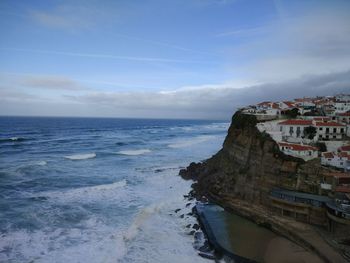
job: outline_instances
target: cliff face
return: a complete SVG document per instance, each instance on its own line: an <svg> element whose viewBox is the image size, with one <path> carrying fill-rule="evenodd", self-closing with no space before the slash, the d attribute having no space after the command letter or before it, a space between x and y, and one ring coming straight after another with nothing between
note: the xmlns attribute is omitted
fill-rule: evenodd
<svg viewBox="0 0 350 263"><path fill-rule="evenodd" d="M282 187L287 189L303 191L311 193L317 193L319 182L318 175L326 170L317 159L309 162L305 162L301 159L285 155L279 149L278 145L268 134L260 133L256 127L257 120L254 116L241 114L240 112L236 112L232 118L232 122L222 148L217 154L203 163L195 164L193 163L186 169L180 171L180 175L186 179L193 179L197 182L192 185L197 196L211 196L216 198L225 199L225 197L232 197L250 201L256 203L267 204L268 196L269 191L274 187Z"/></svg>

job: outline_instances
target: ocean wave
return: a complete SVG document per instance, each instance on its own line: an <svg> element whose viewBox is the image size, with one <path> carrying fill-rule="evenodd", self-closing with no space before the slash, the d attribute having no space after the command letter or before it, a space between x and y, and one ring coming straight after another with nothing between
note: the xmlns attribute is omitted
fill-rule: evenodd
<svg viewBox="0 0 350 263"><path fill-rule="evenodd" d="M71 201L94 202L98 200L107 199L111 201L114 199L112 198L118 199L119 197L117 189L123 189L127 184L127 182L124 178L123 180L117 181L113 183L90 186L81 187L68 190L64 191L57 191L41 192L39 196L49 197L47 198L55 199L55 201L60 200L64 202Z"/></svg>
<svg viewBox="0 0 350 263"><path fill-rule="evenodd" d="M47 162L45 161L39 161L35 163L36 165L43 166L47 165Z"/></svg>
<svg viewBox="0 0 350 263"><path fill-rule="evenodd" d="M85 154L78 154L66 156L63 157L70 160L82 160L94 158L96 157L96 153L89 153Z"/></svg>
<svg viewBox="0 0 350 263"><path fill-rule="evenodd" d="M18 229L7 232L2 234L0 240L0 251L5 252L0 254L0 262L103 262L107 263L118 262L125 254L124 242L121 238L117 238L118 234L115 227L111 227L107 225L100 219L92 217L80 223L81 227L64 228L64 226L60 226L54 229L50 228L45 228L33 231L29 231Z"/></svg>
<svg viewBox="0 0 350 263"><path fill-rule="evenodd" d="M203 136L198 136L194 138L185 139L172 143L167 146L170 148L183 148L191 146L195 144L202 143L209 140L213 139L217 136L211 135L201 135Z"/></svg>
<svg viewBox="0 0 350 263"><path fill-rule="evenodd" d="M117 152L117 154L125 155L134 156L140 155L144 154L149 153L152 151L148 149L139 149L137 150L125 150Z"/></svg>
<svg viewBox="0 0 350 263"><path fill-rule="evenodd" d="M156 204L151 205L141 210L134 220L133 223L129 226L128 230L124 232L123 238L126 242L130 241L136 237L140 229L144 222L148 220L153 214L159 213L159 212L162 208L164 204L160 204L156 205Z"/></svg>
<svg viewBox="0 0 350 263"><path fill-rule="evenodd" d="M29 138L19 137L12 137L8 138L0 138L0 143L3 142L19 142L29 140Z"/></svg>

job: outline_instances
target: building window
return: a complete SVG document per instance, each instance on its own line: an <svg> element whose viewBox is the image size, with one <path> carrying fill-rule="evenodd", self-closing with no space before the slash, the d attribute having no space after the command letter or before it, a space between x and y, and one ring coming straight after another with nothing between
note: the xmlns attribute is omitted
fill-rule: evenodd
<svg viewBox="0 0 350 263"><path fill-rule="evenodd" d="M333 135L333 138L336 139L336 135Z"/></svg>
<svg viewBox="0 0 350 263"><path fill-rule="evenodd" d="M282 132L283 131L283 127L281 125L280 127L280 131Z"/></svg>
<svg viewBox="0 0 350 263"><path fill-rule="evenodd" d="M327 126L326 131L326 133L329 133L329 128Z"/></svg>
<svg viewBox="0 0 350 263"><path fill-rule="evenodd" d="M301 132L300 127L297 127L296 133L297 137L300 137Z"/></svg>
<svg viewBox="0 0 350 263"><path fill-rule="evenodd" d="M312 154L311 150L310 152L309 150L309 156L313 155Z"/></svg>
<svg viewBox="0 0 350 263"><path fill-rule="evenodd" d="M341 128L340 132L343 133L344 133L344 128Z"/></svg>
<svg viewBox="0 0 350 263"><path fill-rule="evenodd" d="M289 133L290 133L291 136L294 132L293 129L293 127L290 127Z"/></svg>
<svg viewBox="0 0 350 263"><path fill-rule="evenodd" d="M337 132L337 128L333 128L333 133L336 133Z"/></svg>
<svg viewBox="0 0 350 263"><path fill-rule="evenodd" d="M323 127L319 127L319 130L322 131L323 129Z"/></svg>

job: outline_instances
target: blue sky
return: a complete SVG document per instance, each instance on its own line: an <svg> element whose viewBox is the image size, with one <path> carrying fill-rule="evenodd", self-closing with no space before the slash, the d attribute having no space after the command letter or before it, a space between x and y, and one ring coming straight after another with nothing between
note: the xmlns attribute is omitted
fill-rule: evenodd
<svg viewBox="0 0 350 263"><path fill-rule="evenodd" d="M0 1L0 115L90 116L115 117L208 118L228 119L236 107L264 99L319 94L350 90L347 82L350 68L350 1L325 1L249 0L97 1L4 1ZM317 86L304 86L310 82L317 82Z"/></svg>

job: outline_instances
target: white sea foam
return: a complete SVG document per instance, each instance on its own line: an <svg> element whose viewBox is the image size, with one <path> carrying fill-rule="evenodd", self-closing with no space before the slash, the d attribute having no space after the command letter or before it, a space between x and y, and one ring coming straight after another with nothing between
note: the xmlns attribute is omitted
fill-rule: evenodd
<svg viewBox="0 0 350 263"><path fill-rule="evenodd" d="M37 164L35 165L43 166L47 165L47 162L45 161L39 161L35 163Z"/></svg>
<svg viewBox="0 0 350 263"><path fill-rule="evenodd" d="M149 153L152 151L148 149L139 149L137 150L125 150L117 152L119 154L133 156L142 155L148 153Z"/></svg>
<svg viewBox="0 0 350 263"><path fill-rule="evenodd" d="M56 191L44 192L40 193L40 196L46 196L54 199L58 201L69 202L75 201L82 202L94 202L100 200L107 199L107 201L114 201L117 199L121 198L117 190L123 188L127 185L127 181L125 179L109 184L103 184L99 185L82 187L64 191Z"/></svg>
<svg viewBox="0 0 350 263"><path fill-rule="evenodd" d="M77 154L73 155L65 156L66 159L75 160L82 160L94 158L96 157L96 153L88 153L84 154Z"/></svg>
<svg viewBox="0 0 350 263"><path fill-rule="evenodd" d="M168 147L173 148L183 148L191 146L197 144L205 142L213 139L217 137L216 136L210 135L201 135L203 136L198 136L193 138L185 139L178 141L175 142L168 145Z"/></svg>
<svg viewBox="0 0 350 263"><path fill-rule="evenodd" d="M84 262L88 263L99 262L112 263L123 257L125 253L125 246L123 240L117 237L116 229L107 225L93 217L80 223L84 229L76 228L58 228L54 230L49 228L33 231L18 230L2 234L0 240L0 251L6 251L6 253L0 253L0 262L53 262L57 263L62 262ZM81 242L76 242L78 240Z"/></svg>

